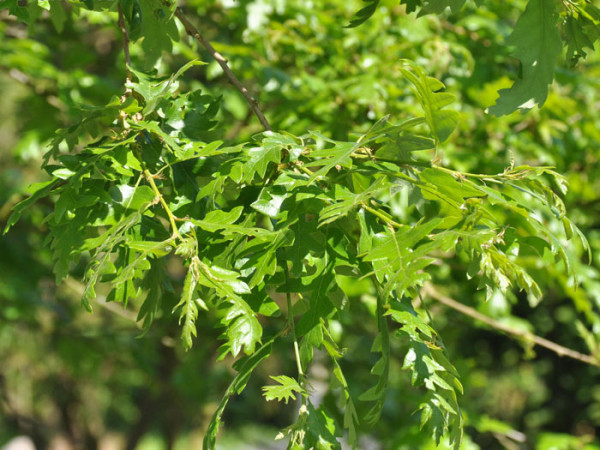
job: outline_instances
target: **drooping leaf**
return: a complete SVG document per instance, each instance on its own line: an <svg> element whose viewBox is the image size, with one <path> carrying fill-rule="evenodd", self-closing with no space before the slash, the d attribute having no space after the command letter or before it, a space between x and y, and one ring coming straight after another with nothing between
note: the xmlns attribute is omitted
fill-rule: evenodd
<svg viewBox="0 0 600 450"><path fill-rule="evenodd" d="M180 302L174 307L173 311L181 308L179 320L180 326L183 321L181 336L187 351L192 348L192 340L197 334L195 322L198 315L198 307L208 311L207 306L201 298L196 294L196 287L199 281L200 275L200 263L198 257L194 256L191 260L184 282Z"/></svg>
<svg viewBox="0 0 600 450"><path fill-rule="evenodd" d="M529 0L525 10L519 18L512 33L507 41L507 45L516 47L513 55L521 62L520 76L510 89L501 89L496 104L489 108L490 113L497 116L508 114L518 109L530 109L536 105L544 105L548 92L548 85L552 83L556 61L562 50L562 44L557 25L557 16L553 0Z"/></svg>
<svg viewBox="0 0 600 450"><path fill-rule="evenodd" d="M141 39L141 46L143 50L143 56L141 60L143 67L147 69L153 67L161 56L163 52L171 52L172 48L172 42L179 42L179 33L173 17L172 12L161 0L144 0L139 2L139 8L138 12L141 19L141 23L139 29L139 34L133 33L131 37L133 41Z"/></svg>
<svg viewBox="0 0 600 450"><path fill-rule="evenodd" d="M36 183L29 186L28 190L30 194L30 196L20 202L12 209L12 213L8 219L5 227L2 233L6 234L9 230L20 218L24 211L25 211L37 201L42 198L49 195L58 184L60 180L55 179L44 182Z"/></svg>
<svg viewBox="0 0 600 450"><path fill-rule="evenodd" d="M351 28L356 27L362 24L370 18L375 12L379 4L379 0L362 0L368 4L362 8L354 14L349 23L346 27Z"/></svg>
<svg viewBox="0 0 600 450"><path fill-rule="evenodd" d="M416 11L417 7L421 6L422 2L422 0L400 0L400 4L402 4L406 5L406 12L409 13Z"/></svg>
<svg viewBox="0 0 600 450"><path fill-rule="evenodd" d="M203 446L204 450L215 450L216 438L220 426L223 413L231 397L236 394L240 394L245 388L252 373L257 366L271 354L272 344L279 336L275 336L266 342L252 354L243 358L236 362L235 367L238 373L228 387L212 417L204 437Z"/></svg>

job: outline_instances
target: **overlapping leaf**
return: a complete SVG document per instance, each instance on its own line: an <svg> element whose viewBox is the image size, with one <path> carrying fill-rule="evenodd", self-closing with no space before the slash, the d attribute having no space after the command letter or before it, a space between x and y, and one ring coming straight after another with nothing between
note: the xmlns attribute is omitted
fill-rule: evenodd
<svg viewBox="0 0 600 450"><path fill-rule="evenodd" d="M509 114L517 109L529 109L536 105L543 105L547 97L548 91L548 85L552 83L556 61L562 50L561 38L557 26L557 16L553 0L529 0L526 8L518 20L512 33L506 43L516 48L512 55L521 62L520 77L509 90L499 90L499 97L495 105L489 108L489 112L495 115Z"/></svg>

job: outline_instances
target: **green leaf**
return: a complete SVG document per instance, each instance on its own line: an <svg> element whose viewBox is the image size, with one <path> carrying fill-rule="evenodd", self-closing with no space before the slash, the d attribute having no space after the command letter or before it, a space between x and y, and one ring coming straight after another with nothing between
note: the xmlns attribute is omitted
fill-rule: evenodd
<svg viewBox="0 0 600 450"><path fill-rule="evenodd" d="M173 152L178 159L185 159L185 153L175 138L163 130L157 122L151 121L138 121L130 125L132 129L143 130L154 134L158 137L160 142L164 142ZM144 138L144 142L152 146L157 144L147 135Z"/></svg>
<svg viewBox="0 0 600 450"><path fill-rule="evenodd" d="M150 326L159 312L161 307L163 290L162 286L163 278L165 274L163 266L159 261L153 260L151 262L151 267L146 273L141 287L147 291L147 295L138 312L137 321L143 320L143 328L145 331L149 330Z"/></svg>
<svg viewBox="0 0 600 450"><path fill-rule="evenodd" d="M262 328L254 312L247 303L239 294L251 293L246 283L239 279L240 273L215 266L209 266L198 259L199 274L198 283L215 290L216 294L227 303L226 316L220 321L226 326L225 335L227 341L222 348L221 359L230 351L235 358L243 348L246 354L253 353L256 345L260 342L262 335Z"/></svg>
<svg viewBox="0 0 600 450"><path fill-rule="evenodd" d="M30 196L16 205L13 209L4 229L3 233L6 234L9 230L20 218L24 211L34 204L36 201L49 195L59 182L56 178L45 182L36 183L29 186L28 189Z"/></svg>
<svg viewBox="0 0 600 450"><path fill-rule="evenodd" d="M268 386L263 387L264 396L267 401L275 400L280 401L284 400L287 405L289 399L296 400L295 392L296 393L306 396L308 395L300 385L296 379L283 375L280 376L271 376L270 378L279 384Z"/></svg>
<svg viewBox="0 0 600 450"><path fill-rule="evenodd" d="M341 450L341 444L337 441L336 437L341 435L340 431L338 430L330 412L322 405L316 410L310 402L300 407L298 420L295 424L282 431L275 439L281 439L287 435L290 437L288 448L296 450L305 449L332 450L337 449Z"/></svg>
<svg viewBox="0 0 600 450"><path fill-rule="evenodd" d="M411 69L403 68L400 69L403 74L412 84L418 100L425 114L425 119L428 126L437 143L442 143L446 141L457 126L460 115L457 111L443 109L455 101L455 95L445 92L437 92L445 87L443 83L434 78L426 76L424 72L417 66L409 62L406 62Z"/></svg>
<svg viewBox="0 0 600 450"><path fill-rule="evenodd" d="M248 158L243 166L244 180L247 182L251 182L257 174L260 179L264 178L270 163L278 164L281 159L281 153L282 149L280 143L264 140L262 147L253 147L245 151Z"/></svg>
<svg viewBox="0 0 600 450"><path fill-rule="evenodd" d="M581 16L577 18L570 14L565 20L562 28L565 34L567 45L567 59L571 65L575 65L580 58L584 58L587 56L584 47L594 51L594 42L598 37L600 33L598 26L593 21Z"/></svg>
<svg viewBox="0 0 600 450"><path fill-rule="evenodd" d="M530 109L535 105L543 105L547 97L548 91L548 85L552 83L556 61L562 50L562 44L557 25L557 16L553 0L529 0L525 10L519 18L512 33L505 43L515 47L514 57L520 60L521 66L521 75L511 88L498 91L500 95L495 105L489 108L489 113L498 116L508 114L518 109Z"/></svg>
<svg viewBox="0 0 600 450"><path fill-rule="evenodd" d="M400 0L400 4L405 4L406 6L406 12L409 13L413 12L422 4L422 0Z"/></svg>
<svg viewBox="0 0 600 450"><path fill-rule="evenodd" d="M208 311L206 304L196 294L196 289L199 279L200 263L198 257L196 256L192 258L184 283L180 301L174 308L173 311L181 307L179 323L183 321L182 334L182 338L186 351L192 348L192 338L197 336L195 321L198 315L198 307Z"/></svg>
<svg viewBox="0 0 600 450"><path fill-rule="evenodd" d="M286 191L285 189L280 186L267 186L262 189L259 198L251 204L251 207L257 211L265 215L274 219L280 218L281 208L285 200L291 196L291 193Z"/></svg>
<svg viewBox="0 0 600 450"><path fill-rule="evenodd" d="M130 67L129 69L139 81L127 83L127 87L132 89L143 97L145 101L145 105L143 111L143 115L148 115L156 110L159 104L174 95L178 88L177 80L183 73L192 67L207 64L198 60L192 60L184 65L176 72L168 77L159 77L140 71L134 69ZM148 0L151 2L157 0Z"/></svg>
<svg viewBox="0 0 600 450"><path fill-rule="evenodd" d="M430 150L435 149L437 143L433 139L426 137L415 135L396 135L398 136L388 138L382 146L376 152L376 157L379 159L384 159L394 161L401 163L407 163L411 158L410 153L415 151Z"/></svg>
<svg viewBox="0 0 600 450"><path fill-rule="evenodd" d="M456 371L442 354L441 350L430 344L426 344L417 340L412 339L409 343L409 350L406 355L403 368L412 370L412 381L414 385L422 385L429 391L419 408L421 412L421 427L427 425L435 441L438 445L441 437L449 431L450 444L457 448L459 447L462 439L462 416L458 404L455 389L462 393L462 387L456 376Z"/></svg>
<svg viewBox="0 0 600 450"><path fill-rule="evenodd" d="M434 186L437 191L441 193L454 204L461 205L465 199L474 198L485 198L487 195L477 184L465 179L459 180L452 175L438 168L426 168L419 174L419 178L430 186Z"/></svg>
<svg viewBox="0 0 600 450"><path fill-rule="evenodd" d="M64 6L62 2L56 1L50 1L50 18L54 27L59 34L63 32L64 24L67 19L67 13Z"/></svg>
<svg viewBox="0 0 600 450"><path fill-rule="evenodd" d="M377 8L379 4L379 0L362 0L368 3L366 6L357 11L351 19L349 24L346 26L349 28L357 27L369 19L373 15Z"/></svg>
<svg viewBox="0 0 600 450"><path fill-rule="evenodd" d="M237 361L234 367L238 373L228 387L212 417L204 437L203 446L204 450L215 450L216 438L223 413L231 397L236 394L240 394L245 388L252 373L257 366L271 354L272 344L279 336L278 334L261 346L256 352Z"/></svg>
<svg viewBox="0 0 600 450"><path fill-rule="evenodd" d="M345 216L352 210L362 204L367 204L369 200L375 196L387 187L385 178L378 178L365 190L356 194L349 190L338 184L334 185L334 198L341 201L332 204L324 208L319 215L319 227L335 221Z"/></svg>
<svg viewBox="0 0 600 450"><path fill-rule="evenodd" d="M171 241L147 241L127 240L127 246L131 249L160 258L165 256L171 253L173 247Z"/></svg>
<svg viewBox="0 0 600 450"><path fill-rule="evenodd" d="M289 228L272 233L265 234L248 241L239 254L239 258L243 258L241 267L245 269L248 273L252 273L251 279L248 283L249 287L253 288L261 283L267 275L271 275L275 274L277 267L277 249L293 245L295 238L294 234Z"/></svg>
<svg viewBox="0 0 600 450"><path fill-rule="evenodd" d="M151 204L156 197L154 191L148 186L139 186L135 187L124 184L126 185L114 186L110 188L109 192L115 202L123 206L127 209L136 210L142 210Z"/></svg>
<svg viewBox="0 0 600 450"><path fill-rule="evenodd" d="M161 0L144 0L139 2L141 22L139 35L135 34L130 36L134 41L142 37L141 45L143 52L143 56L142 61L145 68L150 68L154 66L162 55L163 51L171 54L173 41L179 42L179 33L172 14L170 10L166 8Z"/></svg>
<svg viewBox="0 0 600 450"><path fill-rule="evenodd" d="M329 147L321 150L312 151L310 155L311 159L316 158L321 158L310 161L305 164L308 167L321 166L310 178L311 182L321 176L325 176L331 169L335 168L339 170L352 167L352 160L350 155L361 146L358 142L342 142L326 140L333 143L333 147ZM324 138L317 133L311 131L311 134L318 138Z"/></svg>
<svg viewBox="0 0 600 450"><path fill-rule="evenodd" d="M193 224L209 232L214 232L219 230L226 229L240 218L243 210L243 206L239 206L232 209L231 211L215 210L208 212L203 220L192 220Z"/></svg>

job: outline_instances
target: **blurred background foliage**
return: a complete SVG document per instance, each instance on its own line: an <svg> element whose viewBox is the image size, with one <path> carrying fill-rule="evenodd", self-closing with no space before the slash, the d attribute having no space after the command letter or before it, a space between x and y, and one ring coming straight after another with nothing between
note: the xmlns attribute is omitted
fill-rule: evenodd
<svg viewBox="0 0 600 450"><path fill-rule="evenodd" d="M402 57L415 61L457 96L461 120L458 131L443 148L443 164L466 172L501 173L511 162L555 166L570 182L565 200L569 214L588 237L593 250L593 262L573 243L578 283L536 257L527 263L543 287L544 300L534 310L524 294L495 294L487 304L476 283L465 278L469 261L455 256L435 269L433 282L448 295L505 324L525 329L584 353L600 354L600 115L600 60L595 52L575 68L561 65L544 108L497 118L487 115L484 109L494 103L497 89L509 86L519 69L503 44L525 2L520 0L488 0L480 8L469 2L459 14L416 18L395 1L388 1L365 25L351 30L343 27L361 4L356 0L185 0L186 14L228 59L233 70L258 98L273 128L300 135L311 129L345 140L387 114L394 123L415 115L420 108L400 70ZM79 305L82 287L75 277L56 287L45 237L44 219L53 205L41 203L0 242L0 446L16 435L30 435L38 448L81 448L198 449L207 421L232 376L231 361L216 365L217 334L200 314L197 345L187 354L180 348L178 325L169 312L176 299L164 299L164 315L145 335L136 321L138 304L124 307L99 299L91 316ZM77 17L67 6L65 15L44 13L29 27L0 9L0 226L5 222L12 206L25 195L26 185L45 178L39 167L49 139L77 117L83 105L103 105L121 92L125 68L116 13L80 10ZM461 402L467 425L464 448L600 449L600 385L597 369L501 335L429 299L428 308L466 387ZM292 357L283 348L260 367L242 396L234 398L227 412L221 448L279 448L272 438L296 415L296 406L263 401L260 391L268 371L293 372ZM181 80L182 89L198 89L224 99L211 137L241 143L261 129L241 95L229 85L219 66L191 40L181 38L156 66L159 73L170 74L194 57L210 63L190 69ZM396 339L389 395L381 420L374 429L365 429L364 448L399 449L434 448L428 437L419 432L418 415L413 415L421 397L401 365L406 348ZM347 282L353 308L339 320L355 333L338 336L341 346L354 349L340 362L356 397L369 386L374 355L369 351L375 330L361 318L372 304L366 284ZM327 381L326 370L317 355L310 372L314 388ZM148 65L142 43L132 45L132 66L139 69ZM181 282L182 272L175 264L170 273L175 282ZM391 206L399 210L407 206L400 201Z"/></svg>

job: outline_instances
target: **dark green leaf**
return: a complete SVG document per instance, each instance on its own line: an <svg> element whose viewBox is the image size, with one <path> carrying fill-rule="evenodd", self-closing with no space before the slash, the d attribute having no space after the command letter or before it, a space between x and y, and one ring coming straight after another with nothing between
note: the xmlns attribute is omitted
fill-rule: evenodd
<svg viewBox="0 0 600 450"><path fill-rule="evenodd" d="M499 91L500 96L495 105L489 108L490 113L498 116L511 113L517 109L530 109L536 105L544 105L548 92L548 85L552 83L556 61L562 50L562 44L557 25L557 16L553 0L529 0L525 10L518 20L512 33L508 39L507 44L515 47L513 54L521 63L521 75L510 89Z"/></svg>

